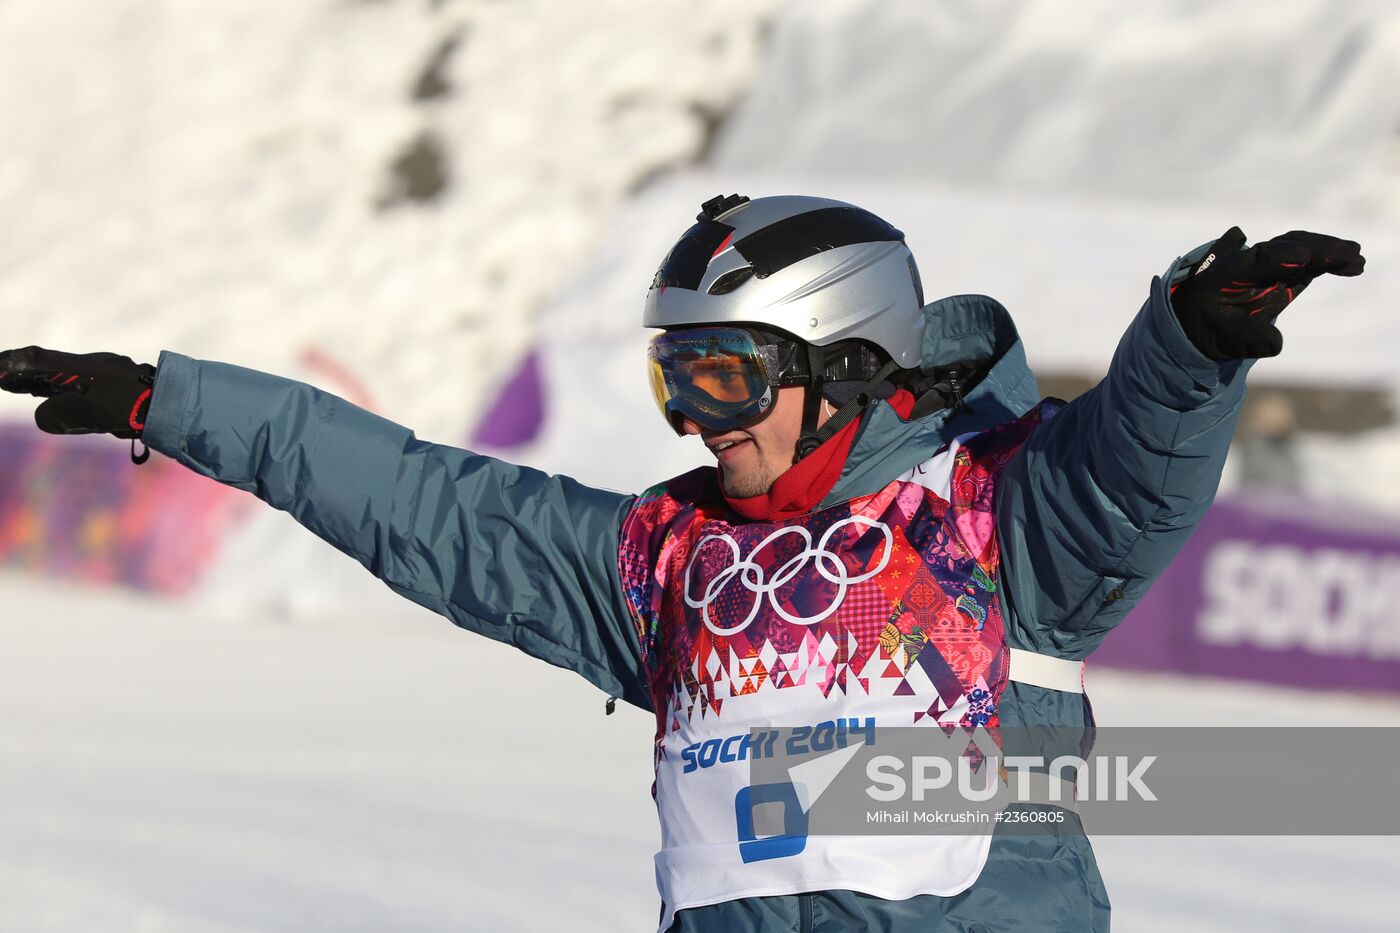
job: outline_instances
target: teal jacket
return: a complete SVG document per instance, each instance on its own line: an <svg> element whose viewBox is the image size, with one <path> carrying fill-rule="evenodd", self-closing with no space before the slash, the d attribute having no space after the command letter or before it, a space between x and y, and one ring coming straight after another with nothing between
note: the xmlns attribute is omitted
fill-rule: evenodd
<svg viewBox="0 0 1400 933"><path fill-rule="evenodd" d="M149 446L222 483L252 492L360 562L395 591L471 630L578 673L610 695L650 708L637 638L618 579L618 531L634 499L468 451L418 440L410 430L303 383L165 351L160 358L144 439ZM1190 344L1171 309L1167 284L1189 258L1152 283L1147 302L1127 328L1104 379L1034 431L996 487L1003 612L1010 646L1075 659L1086 657L1139 599L1185 543L1213 497L1242 401L1249 361L1212 362ZM972 889L956 897L891 902L843 891L738 901L680 912L676 929L931 929L968 930L1107 929L1108 903L1086 838L1068 828L1061 838L997 838L986 870ZM925 367L978 358L996 361L960 407L906 422L882 402L866 417L843 473L823 506L873 492L935 453L947 440L1019 416L1038 402L1036 385L1008 312L989 297L956 295L926 307ZM1089 712L1082 696L1011 682L998 710L1004 725L1083 725Z"/></svg>

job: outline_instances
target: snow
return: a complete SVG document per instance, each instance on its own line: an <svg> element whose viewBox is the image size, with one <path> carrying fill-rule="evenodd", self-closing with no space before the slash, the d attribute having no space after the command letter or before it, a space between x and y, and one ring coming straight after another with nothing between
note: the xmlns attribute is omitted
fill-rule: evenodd
<svg viewBox="0 0 1400 933"><path fill-rule="evenodd" d="M293 627L255 620L213 625L192 609L99 591L65 594L9 578L0 582L5 604L42 608L42 618L7 612L0 676L0 931L236 931L533 929L556 919L581 930L644 929L656 910L650 858L658 839L650 796L650 718L631 707L605 718L603 697L588 684L479 637L470 637L384 591L363 617Z"/></svg>
<svg viewBox="0 0 1400 933"><path fill-rule="evenodd" d="M1304 212L1322 206L1347 214L1392 219L1400 212L1400 186L1389 161L1400 154L1400 15L1388 0L1290 0L1272 5L1266 17L1247 3L1152 0L1127 6L1110 0L1078 0L1073 4L1021 0L933 5L915 0L841 0L823 4L793 4L785 9L761 75L716 147L714 165L723 170L862 175L1045 193L1222 207L1261 206Z"/></svg>

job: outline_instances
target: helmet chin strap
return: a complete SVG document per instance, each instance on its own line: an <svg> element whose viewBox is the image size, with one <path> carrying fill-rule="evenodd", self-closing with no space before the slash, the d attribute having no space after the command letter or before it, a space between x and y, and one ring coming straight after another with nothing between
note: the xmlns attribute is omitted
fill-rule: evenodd
<svg viewBox="0 0 1400 933"><path fill-rule="evenodd" d="M888 360L871 379L865 383L853 398L834 412L823 425L817 426L824 398L825 348L807 344L807 356L811 378L804 404L802 430L798 440L795 463L810 455L819 447L865 411L880 387L899 366L895 360Z"/></svg>

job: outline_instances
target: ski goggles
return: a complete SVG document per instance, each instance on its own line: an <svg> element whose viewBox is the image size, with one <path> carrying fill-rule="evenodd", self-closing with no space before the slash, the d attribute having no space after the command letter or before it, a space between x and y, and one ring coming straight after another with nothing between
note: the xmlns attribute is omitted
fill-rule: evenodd
<svg viewBox="0 0 1400 933"><path fill-rule="evenodd" d="M805 367L798 367L794 345L774 342L755 331L736 327L697 327L665 332L651 339L647 352L651 388L660 411L677 434L684 434L683 419L689 419L704 428L717 431L740 429L758 423L772 411L780 386L805 384L808 380Z"/></svg>

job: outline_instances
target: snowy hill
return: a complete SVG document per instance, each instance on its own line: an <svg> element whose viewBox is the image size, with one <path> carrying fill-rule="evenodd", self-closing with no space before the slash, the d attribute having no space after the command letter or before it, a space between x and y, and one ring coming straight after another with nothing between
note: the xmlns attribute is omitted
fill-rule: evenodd
<svg viewBox="0 0 1400 933"><path fill-rule="evenodd" d="M846 0L838 3L796 4L786 9L762 73L715 150L715 167L781 174L871 175L903 182L932 180L966 187L1134 202L1149 220L1156 204L1273 209L1300 220L1314 211L1395 221L1400 215L1400 13L1388 0L1284 0L1261 15L1256 3L1163 0L1127 5L1109 0L1079 0L1071 4L1016 0L982 3L924 3L917 0Z"/></svg>
<svg viewBox="0 0 1400 933"><path fill-rule="evenodd" d="M531 314L590 253L617 203L648 177L701 156L715 122L752 81L772 1L709 3L704 17L683 3L387 2L323 0L277 5L248 0L211 4L29 0L0 5L0 102L7 144L0 148L0 319L4 346L38 343L74 350L118 350L146 360L166 348L305 378L372 404L432 437L455 440L532 336ZM30 405L5 398L0 416L27 419Z"/></svg>

